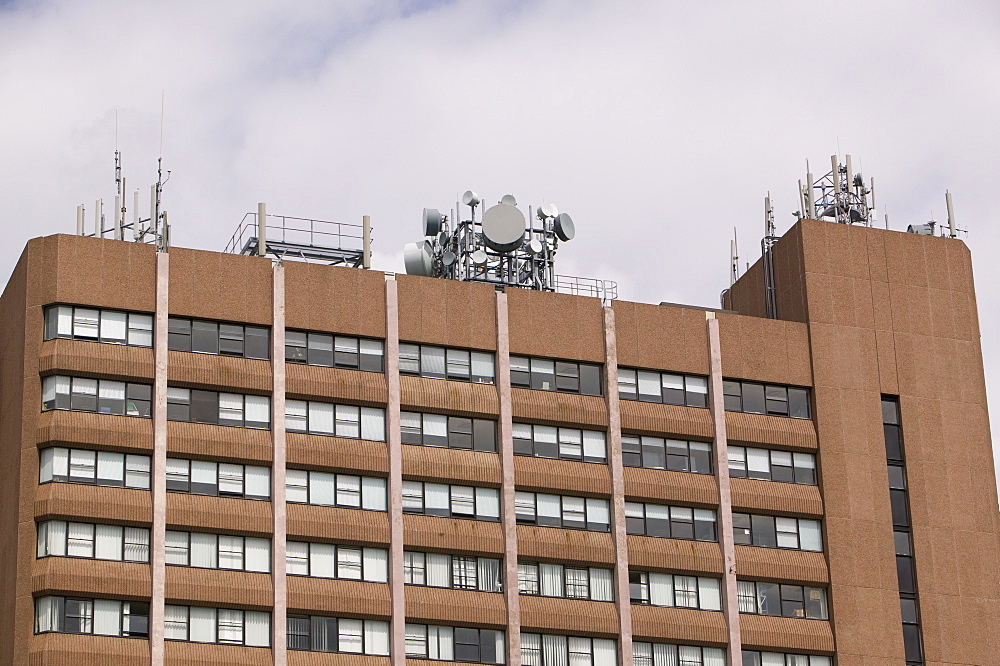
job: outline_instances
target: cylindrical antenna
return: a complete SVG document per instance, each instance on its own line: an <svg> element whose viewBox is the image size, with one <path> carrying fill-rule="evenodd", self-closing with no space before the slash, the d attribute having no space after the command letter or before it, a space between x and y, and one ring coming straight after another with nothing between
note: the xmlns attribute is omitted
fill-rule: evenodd
<svg viewBox="0 0 1000 666"><path fill-rule="evenodd" d="M371 269L371 232L370 215L363 215L363 258L362 265L364 269Z"/></svg>
<svg viewBox="0 0 1000 666"><path fill-rule="evenodd" d="M266 203L258 203L257 222L258 229L257 232L258 241L257 246L257 252L258 256L266 256L267 251L266 238Z"/></svg>
<svg viewBox="0 0 1000 666"><path fill-rule="evenodd" d="M840 192L840 176L838 158L836 154L831 156L832 171L834 190L835 194Z"/></svg>
<svg viewBox="0 0 1000 666"><path fill-rule="evenodd" d="M139 226L140 224L139 219L139 209L140 193L138 188L135 188L133 195L133 207L132 226L133 240L139 240L141 237Z"/></svg>
<svg viewBox="0 0 1000 666"><path fill-rule="evenodd" d="M115 194L114 227L114 240L123 240L123 217L122 198L121 194Z"/></svg>
<svg viewBox="0 0 1000 666"><path fill-rule="evenodd" d="M805 193L803 187L802 181L800 178L798 181L798 199L799 203L800 217L807 217L807 214L805 202Z"/></svg>
<svg viewBox="0 0 1000 666"><path fill-rule="evenodd" d="M97 199L95 202L95 216L94 220L95 228L95 237L103 237L103 226L102 222L103 214L103 204L101 199Z"/></svg>
<svg viewBox="0 0 1000 666"><path fill-rule="evenodd" d="M956 238L956 227L953 209L952 196L948 190L946 190L946 198L947 214L949 230L949 237Z"/></svg>
<svg viewBox="0 0 1000 666"><path fill-rule="evenodd" d="M147 229L155 234L157 230L158 221L157 218L157 186L155 183L151 188L150 217Z"/></svg>
<svg viewBox="0 0 1000 666"><path fill-rule="evenodd" d="M76 213L76 223L77 235L83 236L85 232L84 227L84 216L85 214L84 207L82 204L77 206Z"/></svg>
<svg viewBox="0 0 1000 666"><path fill-rule="evenodd" d="M874 212L876 208L875 189L875 184L874 177L871 177L870 182L870 188L871 200L870 209Z"/></svg>
<svg viewBox="0 0 1000 666"><path fill-rule="evenodd" d="M814 180L812 172L807 172L807 183L805 192L806 206L805 217L808 219L815 219L814 188Z"/></svg>
<svg viewBox="0 0 1000 666"><path fill-rule="evenodd" d="M850 192L850 189L853 185L853 178L852 159L850 154L845 155L846 167L846 187Z"/></svg>

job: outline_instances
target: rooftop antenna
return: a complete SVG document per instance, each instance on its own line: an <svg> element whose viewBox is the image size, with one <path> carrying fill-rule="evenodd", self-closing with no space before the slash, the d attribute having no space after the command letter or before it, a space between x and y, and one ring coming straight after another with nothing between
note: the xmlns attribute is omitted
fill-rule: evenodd
<svg viewBox="0 0 1000 666"><path fill-rule="evenodd" d="M765 299L766 317L773 319L777 319L776 304L776 292L773 265L772 247L777 240L774 218L774 211L769 191L764 200L764 210L765 234L761 242Z"/></svg>
<svg viewBox="0 0 1000 666"><path fill-rule="evenodd" d="M123 192L125 188L125 180L121 174L121 157L118 142L119 116L119 110L116 106L115 115L115 178L116 186L114 238L117 240L123 240L124 234L124 222L126 215L126 208L123 196Z"/></svg>
<svg viewBox="0 0 1000 666"><path fill-rule="evenodd" d="M862 224L869 227L876 218L874 203L874 180L871 188L866 187L862 173L854 171L852 155L845 155L843 164L838 155L830 155L831 171L817 179L810 173L808 160L806 183L804 188L800 187L801 194L800 201L803 208L799 215L800 218L823 220L846 224Z"/></svg>
<svg viewBox="0 0 1000 666"><path fill-rule="evenodd" d="M947 215L949 234L949 238L957 238L956 230L956 226L953 209L952 197L950 191L946 190L945 197L946 199Z"/></svg>
<svg viewBox="0 0 1000 666"><path fill-rule="evenodd" d="M166 179L163 178L163 143L165 108L165 91L161 91L161 111L160 142L157 172L158 178L154 192L155 197L152 224L156 239L157 250L164 253L167 249L169 232L166 226L166 217L165 212L161 212L162 195L163 187L169 180L171 173L168 169Z"/></svg>
<svg viewBox="0 0 1000 666"><path fill-rule="evenodd" d="M731 285L737 281L739 277L739 265L738 242L737 229L734 225L733 232L733 238L731 242L731 272L730 270Z"/></svg>

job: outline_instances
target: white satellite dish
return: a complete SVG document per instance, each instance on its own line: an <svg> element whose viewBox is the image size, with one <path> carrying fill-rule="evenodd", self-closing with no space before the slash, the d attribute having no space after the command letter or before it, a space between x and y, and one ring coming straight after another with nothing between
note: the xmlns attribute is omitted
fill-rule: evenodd
<svg viewBox="0 0 1000 666"><path fill-rule="evenodd" d="M448 244L451 238L449 234L445 231L441 231L438 235L438 243L443 246Z"/></svg>
<svg viewBox="0 0 1000 666"><path fill-rule="evenodd" d="M532 238L527 244L527 248L529 252L536 255L540 255L543 250L543 245L541 241L536 238Z"/></svg>
<svg viewBox="0 0 1000 666"><path fill-rule="evenodd" d="M516 198L512 194L503 195L500 201L501 204L505 204L511 206L517 206Z"/></svg>
<svg viewBox="0 0 1000 666"><path fill-rule="evenodd" d="M449 267L455 263L456 259L455 253L450 250L446 250L442 255L442 264L447 267Z"/></svg>
<svg viewBox="0 0 1000 666"><path fill-rule="evenodd" d="M429 277L433 276L433 250L430 241L420 241L413 243L409 243L404 246L404 264L407 274L411 275Z"/></svg>
<svg viewBox="0 0 1000 666"><path fill-rule="evenodd" d="M572 240L575 236L575 227L572 218L566 213L562 213L555 216L554 226L554 230L559 239L565 242Z"/></svg>
<svg viewBox="0 0 1000 666"><path fill-rule="evenodd" d="M544 203L537 209L537 215L539 219L543 220L556 217L559 213L557 208L554 204L548 203Z"/></svg>
<svg viewBox="0 0 1000 666"><path fill-rule="evenodd" d="M485 243L491 248L499 252L510 252L519 248L524 243L525 219L524 214L512 204L501 203L484 211L482 222L482 230Z"/></svg>
<svg viewBox="0 0 1000 666"><path fill-rule="evenodd" d="M488 256L486 252L480 249L476 249L472 254L471 257L474 264L478 266L482 266L486 264L488 260Z"/></svg>
<svg viewBox="0 0 1000 666"><path fill-rule="evenodd" d="M422 217L422 224L425 236L435 236L441 231L441 227L443 220L443 216L438 210L424 207Z"/></svg>
<svg viewBox="0 0 1000 666"><path fill-rule="evenodd" d="M467 190L462 196L462 203L471 207L475 208L481 201L481 197L475 192L471 190Z"/></svg>

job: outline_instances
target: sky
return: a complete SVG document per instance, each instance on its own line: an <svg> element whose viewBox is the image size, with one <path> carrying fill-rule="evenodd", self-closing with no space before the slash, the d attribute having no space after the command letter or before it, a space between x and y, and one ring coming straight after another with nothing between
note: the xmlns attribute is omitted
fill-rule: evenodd
<svg viewBox="0 0 1000 666"><path fill-rule="evenodd" d="M140 187L145 208L162 141L163 168L172 172L163 193L175 245L222 251L246 213L265 201L270 213L351 223L372 216L375 269L402 270L402 245L420 239L419 215L425 206L448 211L464 189L475 189L490 203L511 192L523 203L552 202L574 217L578 237L559 252L558 273L617 280L621 299L715 306L729 279L729 242L736 226L743 260L756 260L763 228L763 197L770 191L779 234L791 226L807 159L822 174L832 154L853 154L855 170L876 178L879 224L898 230L944 216L944 191L951 190L958 224L969 229L983 331L1000 330L993 285L1000 277L1000 230L991 220L1000 160L1000 3L985 1L876 0L810 3L793 0L676 2L672 0L328 0L321 2L0 0L0 230L0 279L7 277L27 239L75 230L75 208L102 198L112 213L116 135L128 191ZM1000 409L1000 343L988 334L982 344L995 415Z"/></svg>

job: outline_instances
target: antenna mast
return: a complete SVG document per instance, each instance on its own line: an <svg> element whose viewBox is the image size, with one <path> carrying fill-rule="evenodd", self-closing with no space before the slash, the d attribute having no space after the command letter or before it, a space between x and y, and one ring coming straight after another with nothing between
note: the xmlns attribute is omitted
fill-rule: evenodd
<svg viewBox="0 0 1000 666"><path fill-rule="evenodd" d="M807 177L805 187L799 182L799 197L801 209L795 215L800 218L822 220L846 224L860 224L871 226L873 220L877 217L874 204L874 179L871 187L866 187L862 173L854 173L851 155L845 155L845 162L841 164L838 155L831 155L831 171L815 180L807 165Z"/></svg>
<svg viewBox="0 0 1000 666"><path fill-rule="evenodd" d="M774 220L774 211L771 201L769 191L764 200L764 210L765 234L761 241L766 317L777 320L776 292L772 248L778 239Z"/></svg>

